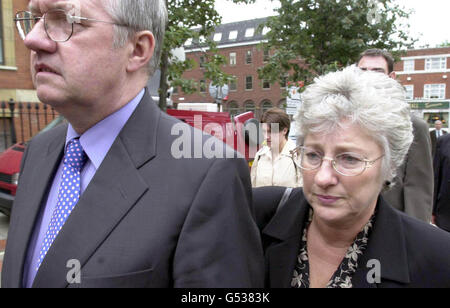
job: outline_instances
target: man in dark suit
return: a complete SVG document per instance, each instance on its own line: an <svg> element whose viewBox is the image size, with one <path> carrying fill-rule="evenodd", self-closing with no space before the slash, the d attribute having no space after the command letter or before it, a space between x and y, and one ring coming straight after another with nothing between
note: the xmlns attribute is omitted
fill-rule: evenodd
<svg viewBox="0 0 450 308"><path fill-rule="evenodd" d="M24 155L19 186L13 210L2 274L2 287L261 287L263 280L263 254L257 228L252 217L250 176L244 159L203 158L198 155L208 137L160 111L144 87L158 65L167 16L164 0L113 0L109 2L89 0L81 1L81 7L69 8L51 0L31 0L29 13L17 14L18 27L26 46L31 50L32 74L39 98L56 109L68 120L69 124L39 135L30 142ZM225 157L236 157L233 151L224 148ZM20 27L37 20L34 16L43 16L31 27ZM195 159L191 158L191 149L195 150Z"/></svg>
<svg viewBox="0 0 450 308"><path fill-rule="evenodd" d="M436 143L437 139L446 134L447 134L447 131L443 130L442 127L442 121L438 121L440 120L436 121L435 122L435 130L430 131L430 135L432 148L432 154L433 158L436 152Z"/></svg>
<svg viewBox="0 0 450 308"><path fill-rule="evenodd" d="M431 147L428 130L428 126L425 121L413 115L412 117L414 140L403 165L397 171L397 176L394 181L394 186L383 194L386 201L395 208L411 216L426 222L431 222L433 198L433 164L430 147ZM396 75L394 71L394 59L390 53L386 51L378 49L369 49L362 53L358 61L357 66L364 70L369 70L383 73L396 80Z"/></svg>
<svg viewBox="0 0 450 308"><path fill-rule="evenodd" d="M434 158L435 190L434 195L433 220L438 227L450 232L450 135L448 133L437 140L436 151Z"/></svg>

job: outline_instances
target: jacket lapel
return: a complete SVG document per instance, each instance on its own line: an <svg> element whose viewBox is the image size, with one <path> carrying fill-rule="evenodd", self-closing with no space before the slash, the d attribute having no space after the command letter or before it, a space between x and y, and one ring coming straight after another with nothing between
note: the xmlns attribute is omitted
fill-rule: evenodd
<svg viewBox="0 0 450 308"><path fill-rule="evenodd" d="M69 284L66 278L69 268L66 267L69 260L78 260L83 267L96 250L149 188L141 176L138 169L144 164L156 156L156 136L160 112L147 93L119 135L102 164L58 235L47 254L36 276L33 287L65 287Z"/></svg>
<svg viewBox="0 0 450 308"><path fill-rule="evenodd" d="M359 266L353 278L353 284L355 288L375 287L382 286L387 281L393 282L399 285L410 283L407 252L403 224L400 216L401 214L395 210L380 197L377 209L378 213L369 240L367 248L359 263ZM372 283L368 278L373 278L378 264L381 271L381 284Z"/></svg>
<svg viewBox="0 0 450 308"><path fill-rule="evenodd" d="M34 159L27 162L27 172L32 174L27 176L27 181L23 183L21 181L15 203L21 206L14 206L13 215L14 224L9 233L8 238L9 238L7 250L8 274L10 278L11 287L22 287L22 281L24 264L27 256L29 243L34 230L36 220L39 215L42 204L46 202L47 193L63 155L64 142L67 126L63 125L55 130L55 135L51 136L49 143L33 148L34 153L41 153L42 157L35 154ZM39 157L39 161L35 159Z"/></svg>
<svg viewBox="0 0 450 308"><path fill-rule="evenodd" d="M309 206L302 193L292 197L285 205L273 218L263 231L263 237L269 237L279 242L269 247L266 252L266 266L268 266L269 280L269 286L272 288L290 288L291 282L300 248L301 236L307 220L307 216L309 212Z"/></svg>

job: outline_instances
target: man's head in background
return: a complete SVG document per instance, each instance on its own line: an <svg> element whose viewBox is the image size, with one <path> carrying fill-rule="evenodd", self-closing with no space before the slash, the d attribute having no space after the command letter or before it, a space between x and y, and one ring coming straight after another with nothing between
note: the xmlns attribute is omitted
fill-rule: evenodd
<svg viewBox="0 0 450 308"><path fill-rule="evenodd" d="M384 50L378 49L368 49L361 54L358 60L357 65L360 69L374 71L378 72L383 73L394 79L397 77L394 71L394 66L395 60L393 56L388 52Z"/></svg>

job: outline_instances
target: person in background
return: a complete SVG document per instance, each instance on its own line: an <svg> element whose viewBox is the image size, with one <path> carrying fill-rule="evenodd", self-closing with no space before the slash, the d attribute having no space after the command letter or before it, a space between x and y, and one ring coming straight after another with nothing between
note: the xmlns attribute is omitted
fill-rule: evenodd
<svg viewBox="0 0 450 308"><path fill-rule="evenodd" d="M432 154L433 158L436 152L436 145L437 139L441 137L442 136L447 134L447 131L443 130L442 127L442 121L438 120L436 121L435 122L435 129L431 131L430 130L430 135L432 150Z"/></svg>
<svg viewBox="0 0 450 308"><path fill-rule="evenodd" d="M433 222L440 228L449 232L450 232L450 134L446 134L438 138L436 148L436 152L434 158L435 189L434 197L433 216Z"/></svg>
<svg viewBox="0 0 450 308"><path fill-rule="evenodd" d="M164 0L93 0L73 1L31 0L28 12L17 12L16 25L27 48L31 50L32 77L41 101L53 107L70 122L37 136L28 144L23 160L18 188L13 208L2 274L2 287L13 288L25 287L48 288L82 287L113 288L184 288L261 287L263 283L263 252L258 230L253 218L251 199L251 185L247 163L228 148L223 156L235 159L175 157L172 147L178 137L171 133L175 126L194 136L194 129L162 112L152 99L146 87L149 78L158 68L168 16ZM205 136L188 140L190 148L202 147L211 137Z"/></svg>
<svg viewBox="0 0 450 308"><path fill-rule="evenodd" d="M404 162L397 171L397 176L390 185L394 186L388 191L384 193L385 199L395 208L411 216L427 222L431 221L433 198L433 162L431 154L431 144L428 126L425 121L416 116L412 116L414 140ZM389 76L390 78L395 79L396 75L394 71L394 59L390 53L386 51L378 49L369 49L362 53L356 65L361 69L378 72Z"/></svg>
<svg viewBox="0 0 450 308"><path fill-rule="evenodd" d="M301 174L297 164L291 153L296 147L295 141L288 139L291 121L289 117L284 110L273 108L266 111L262 116L261 121L265 140L265 144L256 154L251 170L252 187L273 186L296 187L302 186Z"/></svg>
<svg viewBox="0 0 450 308"><path fill-rule="evenodd" d="M261 230L266 259L266 287L279 288L313 288L317 287L340 288L391 288L450 287L450 234L392 208L381 193L390 186L414 139L409 106L406 102L404 89L399 83L383 74L361 71L354 66L316 79L302 95L302 104L296 118L302 143L297 150L303 177L303 189L295 188L286 203L279 207L285 189L278 187L253 188L253 200L260 226L266 225Z"/></svg>

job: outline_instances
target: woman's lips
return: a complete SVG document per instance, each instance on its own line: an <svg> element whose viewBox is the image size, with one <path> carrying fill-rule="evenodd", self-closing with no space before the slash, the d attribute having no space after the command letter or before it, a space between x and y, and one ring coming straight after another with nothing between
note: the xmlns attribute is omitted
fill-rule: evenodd
<svg viewBox="0 0 450 308"><path fill-rule="evenodd" d="M324 204L332 204L336 202L342 198L332 196L322 195L316 195L319 201Z"/></svg>

